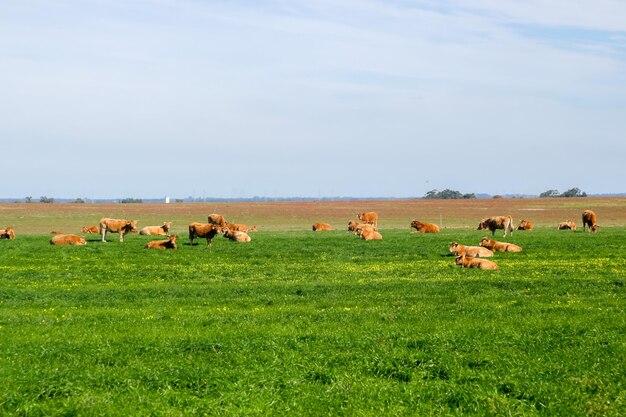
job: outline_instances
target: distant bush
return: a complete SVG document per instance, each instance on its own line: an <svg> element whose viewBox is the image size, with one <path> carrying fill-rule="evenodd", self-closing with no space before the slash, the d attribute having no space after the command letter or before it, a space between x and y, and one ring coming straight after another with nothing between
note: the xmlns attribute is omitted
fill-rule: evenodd
<svg viewBox="0 0 626 417"><path fill-rule="evenodd" d="M540 198L561 197L585 197L587 196L586 192L582 191L578 188L573 188L559 194L558 190L553 189L545 191L539 195Z"/></svg>
<svg viewBox="0 0 626 417"><path fill-rule="evenodd" d="M81 198L77 198L72 202L75 203L85 203L85 200Z"/></svg>
<svg viewBox="0 0 626 417"><path fill-rule="evenodd" d="M45 196L41 196L39 200L41 204L42 203L54 203L54 198Z"/></svg>
<svg viewBox="0 0 626 417"><path fill-rule="evenodd" d="M132 198L125 198L121 200L120 199L120 203L143 203L143 201L142 199Z"/></svg>
<svg viewBox="0 0 626 417"><path fill-rule="evenodd" d="M424 197L424 198L429 199L475 199L476 197L474 193L463 194L458 191L447 189L442 191L434 190L428 191Z"/></svg>

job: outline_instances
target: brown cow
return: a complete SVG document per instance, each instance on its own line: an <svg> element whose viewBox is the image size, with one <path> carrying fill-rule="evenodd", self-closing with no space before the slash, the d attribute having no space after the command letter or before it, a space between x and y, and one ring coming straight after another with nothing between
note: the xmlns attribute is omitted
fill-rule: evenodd
<svg viewBox="0 0 626 417"><path fill-rule="evenodd" d="M476 230L490 230L493 237L495 234L495 229L504 229L504 236L506 237L508 230L511 236L513 231L513 221L512 216L508 215L506 216L496 216L483 219L479 224Z"/></svg>
<svg viewBox="0 0 626 417"><path fill-rule="evenodd" d="M207 219L207 223L215 225L222 227L226 227L227 223L225 219L222 215L214 213L209 215Z"/></svg>
<svg viewBox="0 0 626 417"><path fill-rule="evenodd" d="M383 240L382 236L377 230L377 229L370 225L358 225L355 231L356 236L357 234L361 239L366 240Z"/></svg>
<svg viewBox="0 0 626 417"><path fill-rule="evenodd" d="M7 239L11 240L15 238L15 234L13 228L10 226L6 226L5 229L0 229L0 239Z"/></svg>
<svg viewBox="0 0 626 417"><path fill-rule="evenodd" d="M83 237L73 234L57 234L50 240L50 244L55 245L85 245L86 241Z"/></svg>
<svg viewBox="0 0 626 417"><path fill-rule="evenodd" d="M532 230L533 226L533 224L530 220L526 220L525 219L521 220L519 225L517 228L517 230Z"/></svg>
<svg viewBox="0 0 626 417"><path fill-rule="evenodd" d="M370 228L376 231L378 231L377 227L371 224L365 223L358 223L354 221L350 220L348 224L348 231L352 232L356 234L356 231L357 227L362 226L368 228Z"/></svg>
<svg viewBox="0 0 626 417"><path fill-rule="evenodd" d="M597 217L595 213L593 211L589 210L585 210L582 214L583 231L586 231L588 226L588 230L594 233L598 231L599 227L597 223Z"/></svg>
<svg viewBox="0 0 626 417"><path fill-rule="evenodd" d="M223 237L227 238L232 241L237 242L250 242L251 240L250 236L244 232L232 230L227 228L224 228L222 232L223 236Z"/></svg>
<svg viewBox="0 0 626 417"><path fill-rule="evenodd" d="M172 222L164 222L162 226L147 226L141 229L139 232L140 235L163 235L167 236L169 231L171 227Z"/></svg>
<svg viewBox="0 0 626 417"><path fill-rule="evenodd" d="M484 236L480 243L481 246L489 249L496 252L521 252L522 248L514 244L503 242L499 242Z"/></svg>
<svg viewBox="0 0 626 417"><path fill-rule="evenodd" d="M375 212L364 212L362 213L358 213L357 215L359 220L364 223L372 224L376 226L377 226L378 218L378 214Z"/></svg>
<svg viewBox="0 0 626 417"><path fill-rule="evenodd" d="M455 258L455 264L459 265L463 268L474 268L488 270L498 270L499 266L494 262L484 259L466 256L462 255Z"/></svg>
<svg viewBox="0 0 626 417"><path fill-rule="evenodd" d="M450 252L458 256L481 257L493 257L493 252L486 248L479 246L468 246L460 244L456 242L452 242L449 249Z"/></svg>
<svg viewBox="0 0 626 417"><path fill-rule="evenodd" d="M206 223L200 223L194 222L189 225L189 236L190 244L193 245L193 241L196 237L201 238L206 238L207 242L207 246L210 247L213 239L216 235L222 231L222 227L214 224Z"/></svg>
<svg viewBox="0 0 626 417"><path fill-rule="evenodd" d="M91 226L84 226L81 228L82 232L83 233L88 234L92 233L93 234L98 234L99 232L99 227L98 225L95 225Z"/></svg>
<svg viewBox="0 0 626 417"><path fill-rule="evenodd" d="M333 230L332 226L326 223L316 223L312 225L312 230L315 231L329 231Z"/></svg>
<svg viewBox="0 0 626 417"><path fill-rule="evenodd" d="M107 232L119 233L120 237L120 242L124 242L124 234L131 232L137 232L137 220L114 219L108 218L102 218L99 224L99 228L102 240L102 242L106 242L106 238Z"/></svg>
<svg viewBox="0 0 626 417"><path fill-rule="evenodd" d="M246 232L250 231L250 229L247 225L243 224L238 224L226 222L226 224L224 227L229 229L233 231L237 231Z"/></svg>
<svg viewBox="0 0 626 417"><path fill-rule="evenodd" d="M410 227L416 228L416 232L421 233L438 233L440 232L440 228L436 224L428 223L423 223L417 220L413 220L410 225Z"/></svg>
<svg viewBox="0 0 626 417"><path fill-rule="evenodd" d="M54 230L50 232L50 234L59 235L59 234L63 234L63 232Z"/></svg>
<svg viewBox="0 0 626 417"><path fill-rule="evenodd" d="M253 227L252 225L248 231L249 232L256 232L258 230L256 225L253 225Z"/></svg>
<svg viewBox="0 0 626 417"><path fill-rule="evenodd" d="M170 235L169 234L168 239L151 241L146 244L145 248L160 249L177 249L176 241L177 239L177 235Z"/></svg>
<svg viewBox="0 0 626 417"><path fill-rule="evenodd" d="M559 223L557 229L560 230L576 230L576 223L574 222L570 219L569 219L565 222L563 222Z"/></svg>

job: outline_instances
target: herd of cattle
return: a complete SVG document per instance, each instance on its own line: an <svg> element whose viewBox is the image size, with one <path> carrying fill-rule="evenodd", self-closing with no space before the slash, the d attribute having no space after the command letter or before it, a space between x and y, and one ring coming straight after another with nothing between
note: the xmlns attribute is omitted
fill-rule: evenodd
<svg viewBox="0 0 626 417"><path fill-rule="evenodd" d="M137 231L137 220L102 218L98 225L82 227L83 234L94 233L100 234L102 242L106 242L107 233L118 233L120 242L124 242L124 236L129 233L138 233L142 235L154 235L167 236L167 239L149 241L145 247L151 249L176 249L177 235L169 234L172 222L165 222L160 226L147 226ZM468 268L491 269L499 269L498 264L483 258L492 257L497 252L520 252L522 248L514 244L497 241L484 236L479 246L467 246L453 241L448 250L456 255L455 264ZM244 224L230 223L220 214L210 214L207 218L207 223L194 222L188 225L190 245L197 238L206 239L209 248L215 236L220 235L234 242L251 242L249 233L257 230L256 226L249 227ZM374 212L364 212L357 215L359 221L349 220L348 230L364 240L383 240L378 228L378 214ZM511 215L485 218L480 221L477 230L490 230L493 238L497 229L504 229L504 237L513 233L513 220ZM54 235L50 241L51 245L86 245L85 237L74 234L69 234L53 231ZM598 232L597 215L590 210L585 210L582 214L583 231ZM441 231L437 225L413 220L409 226L415 229L415 233L437 233ZM8 226L4 229L0 229L0 239L15 239L15 233L12 227ZM331 224L319 222L312 225L313 232L333 230ZM576 224L570 219L557 225L558 230L576 230ZM531 230L533 226L530 220L521 220L517 230Z"/></svg>
<svg viewBox="0 0 626 417"><path fill-rule="evenodd" d="M483 258L493 257L494 252L519 252L523 250L520 246L510 243L497 241L484 236L479 246L467 246L453 241L448 250L456 255L455 264L465 268L473 268L493 270L499 269L498 265L494 262ZM347 229L364 240L382 240L382 236L378 231L377 225L378 219L378 214L374 212L358 213L360 223L350 220ZM489 230L494 237L496 229L504 229L504 237L513 233L513 220L511 215L498 216L482 219L476 230ZM582 214L582 221L585 230L597 232L599 228L596 214L590 210L585 210ZM416 229L415 233L440 233L440 227L431 223L424 223L414 219L409 226ZM576 230L576 225L571 219L558 224L557 230ZM332 226L326 223L315 223L312 227L312 231L320 231L333 230ZM530 230L534 227L530 220L522 220L516 229L521 230Z"/></svg>

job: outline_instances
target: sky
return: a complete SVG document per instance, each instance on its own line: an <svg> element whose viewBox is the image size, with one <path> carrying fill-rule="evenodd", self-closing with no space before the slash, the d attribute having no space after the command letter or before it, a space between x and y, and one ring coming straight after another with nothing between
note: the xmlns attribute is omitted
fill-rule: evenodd
<svg viewBox="0 0 626 417"><path fill-rule="evenodd" d="M468 193L536 195L552 188L562 192L576 186L589 194L626 193L626 1L618 0L255 0L210 1L190 0L7 0L0 5L0 147L3 157L0 197L110 198L211 197L231 198L266 197L420 197L430 190L450 189Z"/></svg>

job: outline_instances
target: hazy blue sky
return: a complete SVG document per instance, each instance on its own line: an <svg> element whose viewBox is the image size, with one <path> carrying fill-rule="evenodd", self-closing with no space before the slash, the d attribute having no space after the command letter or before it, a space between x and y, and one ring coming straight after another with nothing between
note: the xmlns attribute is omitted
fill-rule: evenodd
<svg viewBox="0 0 626 417"><path fill-rule="evenodd" d="M626 192L626 1L620 0L368 0L256 1L144 0L60 0L50 1L8 0L0 4L0 135L3 171L0 192L1 197L48 196L60 198L172 197L331 196L422 196L429 190L451 188L462 192L538 194L546 190L578 187L589 193Z"/></svg>

